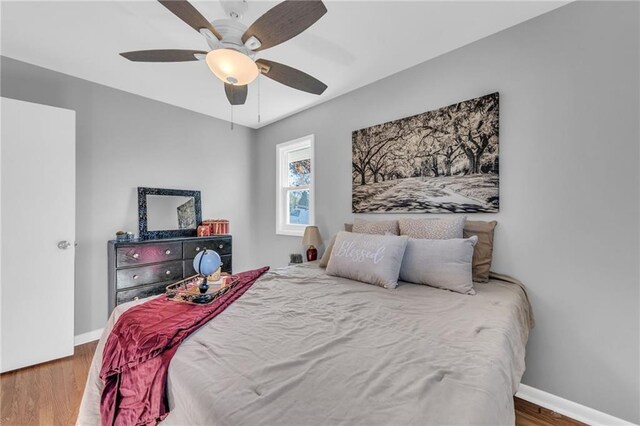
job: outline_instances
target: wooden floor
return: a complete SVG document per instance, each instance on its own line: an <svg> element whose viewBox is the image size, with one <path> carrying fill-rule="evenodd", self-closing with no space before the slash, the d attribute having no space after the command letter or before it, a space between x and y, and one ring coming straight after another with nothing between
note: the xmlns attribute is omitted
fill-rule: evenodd
<svg viewBox="0 0 640 426"><path fill-rule="evenodd" d="M80 402L91 361L97 342L92 342L75 348L74 356L7 373L0 375L0 426L23 426L38 425L47 426L75 424ZM543 426L560 425L575 426L584 424L515 397L516 415L516 426Z"/></svg>
<svg viewBox="0 0 640 426"><path fill-rule="evenodd" d="M10 372L0 375L0 422L1 426L56 425L71 425L75 423L88 372L97 343L97 341L75 347L75 352L73 356Z"/></svg>

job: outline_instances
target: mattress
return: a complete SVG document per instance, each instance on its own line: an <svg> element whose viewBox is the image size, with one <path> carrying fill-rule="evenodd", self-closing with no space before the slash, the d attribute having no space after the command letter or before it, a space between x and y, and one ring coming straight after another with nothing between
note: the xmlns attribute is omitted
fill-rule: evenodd
<svg viewBox="0 0 640 426"><path fill-rule="evenodd" d="M170 412L162 425L426 425L511 425L515 422L513 397L525 368L525 347L532 322L530 306L524 289L515 281L494 278L487 283L475 285L476 296L465 295L421 285L401 283L397 289L390 290L328 275L314 263L271 270L232 305L182 343L169 366L167 389ZM99 377L102 349L110 328L131 303L117 307L109 320L94 357L82 401L77 425L100 425L99 404L103 384Z"/></svg>

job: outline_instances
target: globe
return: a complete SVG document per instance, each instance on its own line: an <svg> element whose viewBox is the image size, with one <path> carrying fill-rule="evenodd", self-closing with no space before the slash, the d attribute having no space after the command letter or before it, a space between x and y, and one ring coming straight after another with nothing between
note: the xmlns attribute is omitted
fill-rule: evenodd
<svg viewBox="0 0 640 426"><path fill-rule="evenodd" d="M203 276L208 276L216 272L221 265L221 259L217 252L210 250L206 250L201 252L194 258L193 265L196 272Z"/></svg>

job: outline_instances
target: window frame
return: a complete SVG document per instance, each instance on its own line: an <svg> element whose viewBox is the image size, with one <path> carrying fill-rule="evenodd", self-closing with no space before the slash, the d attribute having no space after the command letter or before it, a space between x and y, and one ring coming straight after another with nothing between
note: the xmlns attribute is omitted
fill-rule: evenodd
<svg viewBox="0 0 640 426"><path fill-rule="evenodd" d="M315 172L314 149L315 138L313 134L290 141L281 143L276 145L276 234L280 235L302 237L307 226L311 226L315 224ZM311 166L310 181L309 186L295 187L288 186L289 171L288 162L288 154L305 148L309 149L309 157ZM288 217L288 192L297 189L303 190L308 188L309 192L309 224L291 224L287 223Z"/></svg>

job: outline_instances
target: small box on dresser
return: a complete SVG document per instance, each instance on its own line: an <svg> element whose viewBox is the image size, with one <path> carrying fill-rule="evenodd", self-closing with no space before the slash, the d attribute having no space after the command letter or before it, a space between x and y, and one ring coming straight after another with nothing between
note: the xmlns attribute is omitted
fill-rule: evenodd
<svg viewBox="0 0 640 426"><path fill-rule="evenodd" d="M228 235L207 237L192 237L168 239L145 240L129 242L119 242L112 240L108 242L108 273L109 297L108 306L110 315L115 306L129 301L164 293L167 285L178 280L194 275L193 260L198 253L206 249L217 251L221 258L223 272L232 273L232 237Z"/></svg>

